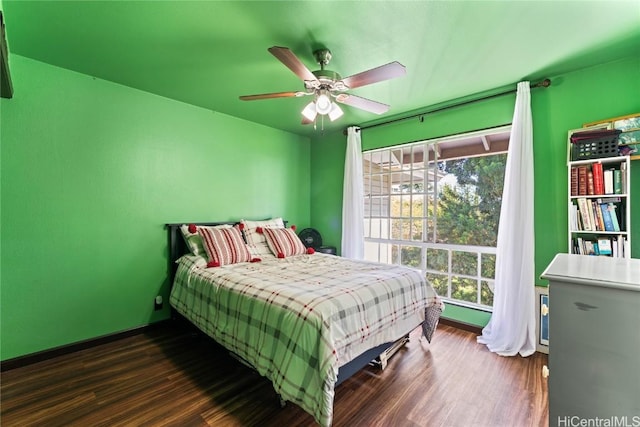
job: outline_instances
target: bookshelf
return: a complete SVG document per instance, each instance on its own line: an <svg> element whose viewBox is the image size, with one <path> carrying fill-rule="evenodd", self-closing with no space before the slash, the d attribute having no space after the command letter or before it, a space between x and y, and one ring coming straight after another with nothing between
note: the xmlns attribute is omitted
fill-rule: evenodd
<svg viewBox="0 0 640 427"><path fill-rule="evenodd" d="M617 156L574 161L568 160L568 232L569 253L578 254L617 257L630 257L631 234L630 229L630 156Z"/></svg>

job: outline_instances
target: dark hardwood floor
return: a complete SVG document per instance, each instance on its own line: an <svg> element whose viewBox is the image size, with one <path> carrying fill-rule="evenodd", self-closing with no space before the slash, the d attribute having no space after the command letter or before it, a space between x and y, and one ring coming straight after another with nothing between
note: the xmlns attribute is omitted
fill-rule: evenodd
<svg viewBox="0 0 640 427"><path fill-rule="evenodd" d="M0 422L2 426L274 426L315 426L312 417L290 402L282 409L269 382L238 362L212 341L178 324L168 324L167 327L1 373L1 405ZM420 338L419 330L413 331L411 341L392 359L384 372L369 366L336 388L333 426L548 426L547 385L541 374L542 366L547 363L547 356L537 353L529 358L497 356L476 342L476 334L440 324L431 344Z"/></svg>

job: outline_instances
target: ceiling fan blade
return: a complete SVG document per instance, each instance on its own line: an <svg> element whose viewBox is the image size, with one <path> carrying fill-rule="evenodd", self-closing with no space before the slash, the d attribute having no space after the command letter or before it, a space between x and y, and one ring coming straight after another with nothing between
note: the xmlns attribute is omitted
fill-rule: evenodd
<svg viewBox="0 0 640 427"><path fill-rule="evenodd" d="M302 125L306 125L311 124L315 121L311 120L309 120L309 119L303 116L301 123Z"/></svg>
<svg viewBox="0 0 640 427"><path fill-rule="evenodd" d="M403 76L406 74L406 70L405 66L396 61L389 63L345 78L341 80L348 88L352 89L363 86Z"/></svg>
<svg viewBox="0 0 640 427"><path fill-rule="evenodd" d="M256 100L276 98L297 97L305 95L305 92L301 92L285 92L271 93L263 94L249 95L239 96L240 100L248 101L252 100Z"/></svg>
<svg viewBox="0 0 640 427"><path fill-rule="evenodd" d="M278 59L301 79L304 81L317 81L316 77L297 57L289 48L275 46L268 49L270 53L274 55Z"/></svg>
<svg viewBox="0 0 640 427"><path fill-rule="evenodd" d="M377 114L382 114L386 112L390 107L389 105L357 96L348 94L341 94L336 97L336 101L344 104Z"/></svg>

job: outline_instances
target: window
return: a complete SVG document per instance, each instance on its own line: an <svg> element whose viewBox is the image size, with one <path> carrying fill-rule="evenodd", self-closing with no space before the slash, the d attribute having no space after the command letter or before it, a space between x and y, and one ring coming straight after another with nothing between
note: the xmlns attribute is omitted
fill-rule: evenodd
<svg viewBox="0 0 640 427"><path fill-rule="evenodd" d="M420 269L442 297L449 302L489 310L492 306L497 235L510 125L470 133L363 152L364 195L365 213L365 259L387 263L404 265Z"/></svg>

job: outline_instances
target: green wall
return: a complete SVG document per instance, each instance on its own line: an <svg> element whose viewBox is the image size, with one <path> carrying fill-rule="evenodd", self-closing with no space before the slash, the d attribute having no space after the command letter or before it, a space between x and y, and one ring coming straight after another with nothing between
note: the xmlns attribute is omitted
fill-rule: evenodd
<svg viewBox="0 0 640 427"><path fill-rule="evenodd" d="M550 76L553 85L546 89L533 89L531 99L534 129L536 268L535 284L547 285L539 276L557 253L567 251L567 188L566 143L568 130L581 127L584 123L640 112L640 58L630 58L557 76ZM362 134L362 146L364 150L388 146L505 124L511 122L515 100L514 94L426 115L423 122L413 119L364 130ZM342 191L346 138L341 132L313 138L311 146L311 224L323 234L323 240L340 248ZM446 317L483 327L489 320L490 314L464 308L456 307L444 313ZM631 208L633 212L640 212L640 200L635 196L640 190L640 160L632 162L631 179L635 189ZM640 214L632 218L632 256L640 258Z"/></svg>
<svg viewBox="0 0 640 427"><path fill-rule="evenodd" d="M309 139L52 66L12 54L11 69L15 98L0 100L1 150L1 360L7 359L168 319L167 240L163 224L170 222L229 220L282 216L301 227L310 225L310 148ZM163 294L165 302L163 311L153 312L153 298Z"/></svg>

